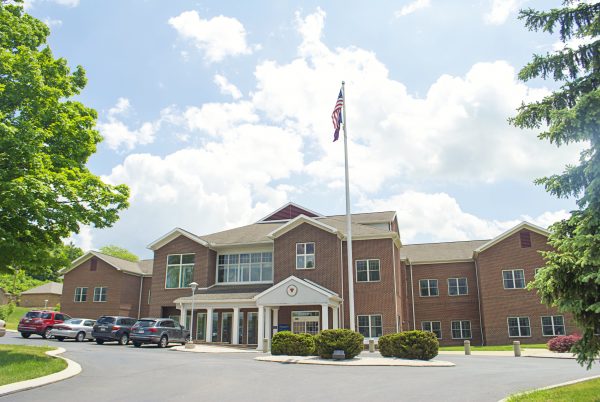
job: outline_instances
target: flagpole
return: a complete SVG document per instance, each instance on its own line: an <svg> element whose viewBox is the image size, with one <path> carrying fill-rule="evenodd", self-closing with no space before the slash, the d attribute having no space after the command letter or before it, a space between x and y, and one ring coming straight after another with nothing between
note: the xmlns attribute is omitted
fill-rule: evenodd
<svg viewBox="0 0 600 402"><path fill-rule="evenodd" d="M350 325L350 329L354 331L356 330L355 321L353 275L352 241L350 202L349 181L348 155L347 138L346 100L345 84L342 80L343 103L343 107L342 111L343 115L344 144L345 158L345 184L346 206L347 238L347 261L348 283L348 297Z"/></svg>

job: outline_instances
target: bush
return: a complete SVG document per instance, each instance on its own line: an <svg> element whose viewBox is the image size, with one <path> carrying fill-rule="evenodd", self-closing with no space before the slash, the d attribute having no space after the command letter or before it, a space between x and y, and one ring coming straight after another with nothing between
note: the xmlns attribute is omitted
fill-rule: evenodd
<svg viewBox="0 0 600 402"><path fill-rule="evenodd" d="M281 331L272 336L271 355L278 355L307 356L314 354L315 349L315 341L313 336L309 334L295 334L289 331Z"/></svg>
<svg viewBox="0 0 600 402"><path fill-rule="evenodd" d="M60 312L61 310L61 304L59 303L57 303L53 310L57 312Z"/></svg>
<svg viewBox="0 0 600 402"><path fill-rule="evenodd" d="M316 350L318 355L322 358L331 359L332 355L335 350L344 350L346 359L350 359L358 355L363 349L363 342L364 338L360 333L347 329L332 329L328 330L325 330L315 337Z"/></svg>
<svg viewBox="0 0 600 402"><path fill-rule="evenodd" d="M389 357L394 357L408 359L429 360L438 355L439 343L434 333L426 331L415 330L413 331L407 331L381 336L379 339L379 349L382 356Z"/></svg>
<svg viewBox="0 0 600 402"><path fill-rule="evenodd" d="M562 353L569 352L575 343L581 339L581 336L573 334L574 335L558 336L553 338L548 341L547 346L550 351Z"/></svg>
<svg viewBox="0 0 600 402"><path fill-rule="evenodd" d="M0 307L0 319L6 321L7 321L8 317L11 315L15 308L15 303L11 302L5 305L1 306Z"/></svg>

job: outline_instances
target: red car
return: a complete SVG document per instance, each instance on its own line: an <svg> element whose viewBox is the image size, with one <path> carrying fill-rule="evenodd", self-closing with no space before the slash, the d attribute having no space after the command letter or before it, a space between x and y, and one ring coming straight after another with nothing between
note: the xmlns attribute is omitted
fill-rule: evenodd
<svg viewBox="0 0 600 402"><path fill-rule="evenodd" d="M51 311L30 311L19 321L18 330L23 338L29 338L31 334L41 335L45 339L51 338L51 331L54 325L62 322L71 318L71 317L63 313Z"/></svg>

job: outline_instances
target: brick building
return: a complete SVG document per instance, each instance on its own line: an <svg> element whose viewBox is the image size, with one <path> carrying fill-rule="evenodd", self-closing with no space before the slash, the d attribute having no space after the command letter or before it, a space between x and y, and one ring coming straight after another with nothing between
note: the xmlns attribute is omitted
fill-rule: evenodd
<svg viewBox="0 0 600 402"><path fill-rule="evenodd" d="M325 216L290 203L253 224L202 236L177 228L148 245L154 253L154 259L135 264L92 251L77 260L65 274L62 310L72 315L122 314L136 317L147 315L177 318L190 329L193 318L193 337L201 341L263 345L259 340L270 337L277 330L314 333L327 328L350 327L345 215ZM571 331L573 327L569 319L542 305L536 295L523 288L543 262L537 251L546 249L546 230L524 223L491 240L410 245L402 246L395 211L352 214L353 284L356 329L368 338L376 338L383 334L416 328L436 332L441 344L461 344L465 338L476 344L504 344L516 339L531 342L543 342L550 336ZM94 289L94 300L81 301L83 288ZM97 288L108 289L99 293L102 303L96 302ZM193 297L190 285L193 281L198 284Z"/></svg>
<svg viewBox="0 0 600 402"><path fill-rule="evenodd" d="M22 307L40 307L53 308L60 302L62 291L62 284L55 282L49 282L22 292L20 295L18 305Z"/></svg>

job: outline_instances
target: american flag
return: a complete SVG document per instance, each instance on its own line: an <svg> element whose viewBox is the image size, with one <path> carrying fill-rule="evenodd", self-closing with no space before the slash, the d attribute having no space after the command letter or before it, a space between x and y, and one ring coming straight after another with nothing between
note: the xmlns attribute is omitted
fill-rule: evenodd
<svg viewBox="0 0 600 402"><path fill-rule="evenodd" d="M342 122L342 109L344 102L343 92L341 88L333 111L331 116L334 128L334 137L333 142L337 141L339 137L339 133Z"/></svg>

